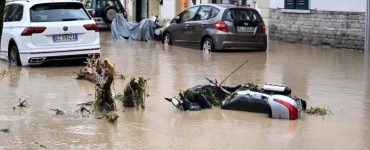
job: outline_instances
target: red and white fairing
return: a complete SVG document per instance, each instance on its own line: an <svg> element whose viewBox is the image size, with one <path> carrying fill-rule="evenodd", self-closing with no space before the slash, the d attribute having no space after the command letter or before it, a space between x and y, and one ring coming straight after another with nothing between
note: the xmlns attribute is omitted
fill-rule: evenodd
<svg viewBox="0 0 370 150"><path fill-rule="evenodd" d="M301 118L301 104L298 103L298 102L291 98L286 96L280 95L273 95L268 98L268 102L270 106L270 111L269 116L273 118L286 119L294 120L297 119Z"/></svg>

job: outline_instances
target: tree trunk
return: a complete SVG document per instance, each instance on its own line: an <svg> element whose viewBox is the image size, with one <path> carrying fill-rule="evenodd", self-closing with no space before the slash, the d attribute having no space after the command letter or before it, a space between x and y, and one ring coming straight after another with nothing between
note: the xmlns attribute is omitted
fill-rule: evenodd
<svg viewBox="0 0 370 150"><path fill-rule="evenodd" d="M3 19L4 9L6 1L7 0L0 0L0 44L1 46L1 41L3 26Z"/></svg>
<svg viewBox="0 0 370 150"><path fill-rule="evenodd" d="M98 112L104 113L108 113L110 111L115 111L116 109L115 103L111 92L111 86L113 82L114 78L115 70L114 72L114 67L109 61L105 60L102 62L99 60L92 59L88 59L87 66L79 71L79 73L77 73L77 79L84 79L89 81L95 84L96 88L94 110Z"/></svg>

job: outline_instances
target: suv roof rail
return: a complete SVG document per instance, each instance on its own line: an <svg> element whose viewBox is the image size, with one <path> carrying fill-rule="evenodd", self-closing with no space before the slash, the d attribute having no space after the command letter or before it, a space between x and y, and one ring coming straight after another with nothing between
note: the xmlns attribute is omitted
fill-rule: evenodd
<svg viewBox="0 0 370 150"><path fill-rule="evenodd" d="M30 2L30 0L6 0L6 3L18 1L23 1ZM82 0L69 0L71 1L75 1L79 2ZM48 0L51 1L59 1L57 0ZM40 1L47 1L45 0L37 0ZM67 0L64 0L65 1ZM63 0L62 0L62 1L63 1Z"/></svg>
<svg viewBox="0 0 370 150"><path fill-rule="evenodd" d="M29 0L6 0L6 3L11 2L19 1L23 1L30 2Z"/></svg>

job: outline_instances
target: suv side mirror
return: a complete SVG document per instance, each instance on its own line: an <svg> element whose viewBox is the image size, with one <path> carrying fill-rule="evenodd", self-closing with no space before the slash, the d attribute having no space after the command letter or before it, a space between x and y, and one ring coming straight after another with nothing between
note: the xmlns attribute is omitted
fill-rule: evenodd
<svg viewBox="0 0 370 150"><path fill-rule="evenodd" d="M179 16L175 16L177 17L173 18L172 23L180 23L180 17Z"/></svg>

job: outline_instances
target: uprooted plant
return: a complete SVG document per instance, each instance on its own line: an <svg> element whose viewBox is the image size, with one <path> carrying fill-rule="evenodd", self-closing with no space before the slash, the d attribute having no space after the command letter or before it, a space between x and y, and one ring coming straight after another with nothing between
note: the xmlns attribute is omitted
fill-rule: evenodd
<svg viewBox="0 0 370 150"><path fill-rule="evenodd" d="M113 82L115 73L115 68L113 64L112 64L107 60L102 60L91 58L93 59L87 59L87 63L86 67L82 68L77 74L77 79L84 79L89 81L95 84L95 95L94 110L98 112L105 113L116 110L115 102L114 102L111 89L111 86Z"/></svg>
<svg viewBox="0 0 370 150"><path fill-rule="evenodd" d="M333 114L332 113L328 108L324 107L312 107L312 106L304 112L308 113L306 114L317 115L324 116L329 114Z"/></svg>
<svg viewBox="0 0 370 150"><path fill-rule="evenodd" d="M63 115L64 114L64 110L63 112L62 110L57 108L58 109L50 109L50 110L55 112L56 115Z"/></svg>
<svg viewBox="0 0 370 150"><path fill-rule="evenodd" d="M29 107L29 104L26 99L22 100L23 99L19 98L19 104L16 106L21 107Z"/></svg>
<svg viewBox="0 0 370 150"><path fill-rule="evenodd" d="M117 113L112 111L113 112L108 112L106 115L106 119L108 122L115 123L119 117Z"/></svg>
<svg viewBox="0 0 370 150"><path fill-rule="evenodd" d="M150 79L145 79L142 77L137 77L139 78L132 77L129 82L126 86L124 90L123 97L123 106L126 107L139 107L139 106L143 109L145 109L145 101L148 96L148 88L147 81Z"/></svg>
<svg viewBox="0 0 370 150"><path fill-rule="evenodd" d="M7 133L11 132L10 131L10 129L8 128L2 128L4 129L0 129L0 132Z"/></svg>

